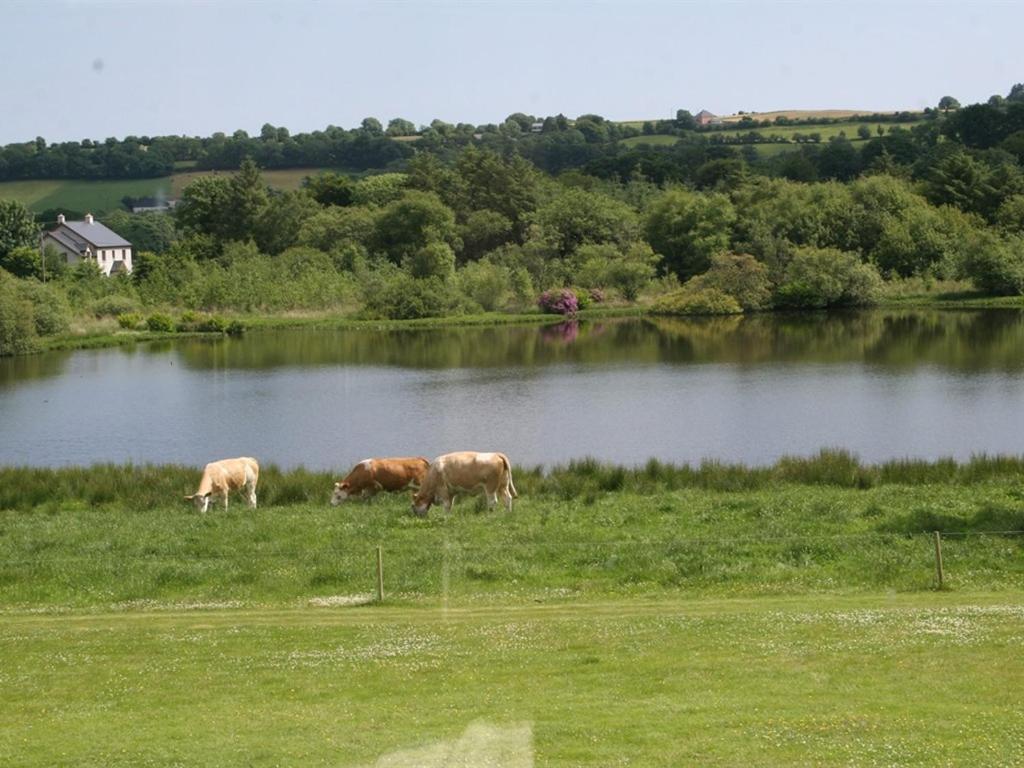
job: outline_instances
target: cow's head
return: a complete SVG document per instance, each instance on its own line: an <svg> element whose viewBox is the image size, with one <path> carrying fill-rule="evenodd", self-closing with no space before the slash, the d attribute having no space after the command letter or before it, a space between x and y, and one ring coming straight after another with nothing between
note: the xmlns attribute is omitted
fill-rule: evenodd
<svg viewBox="0 0 1024 768"><path fill-rule="evenodd" d="M412 503L411 510L413 515L425 517L433 501L433 493L426 493L421 489L419 492L412 495Z"/></svg>
<svg viewBox="0 0 1024 768"><path fill-rule="evenodd" d="M201 494L197 493L192 495L186 495L185 499L192 502L196 510L201 513L204 513L208 511L211 497L211 493Z"/></svg>
<svg viewBox="0 0 1024 768"><path fill-rule="evenodd" d="M334 489L331 500L331 506L337 506L349 498L350 486L349 482L336 482L334 485Z"/></svg>

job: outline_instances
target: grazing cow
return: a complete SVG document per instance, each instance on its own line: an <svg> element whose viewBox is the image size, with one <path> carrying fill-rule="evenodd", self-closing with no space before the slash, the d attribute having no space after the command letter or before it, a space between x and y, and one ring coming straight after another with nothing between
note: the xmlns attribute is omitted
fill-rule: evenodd
<svg viewBox="0 0 1024 768"><path fill-rule="evenodd" d="M428 460L422 457L402 457L398 458L372 458L361 461L352 469L344 479L334 484L334 490L331 501L333 507L350 498L369 498L381 491L395 492L413 488L418 489L427 473L429 465Z"/></svg>
<svg viewBox="0 0 1024 768"><path fill-rule="evenodd" d="M450 511L455 495L459 493L472 493L483 490L489 507L496 504L500 492L507 511L511 511L513 498L518 496L513 484L509 459L503 453L463 451L439 456L431 464L421 488L413 499L412 510L415 515L425 516L432 503L443 503L446 511Z"/></svg>
<svg viewBox="0 0 1024 768"><path fill-rule="evenodd" d="M186 500L192 501L197 511L204 513L209 509L211 496L218 495L222 497L225 511L228 507L228 495L231 490L245 489L249 507L255 509L257 505L256 489L260 467L255 459L246 457L211 462L206 465L196 494L185 496Z"/></svg>

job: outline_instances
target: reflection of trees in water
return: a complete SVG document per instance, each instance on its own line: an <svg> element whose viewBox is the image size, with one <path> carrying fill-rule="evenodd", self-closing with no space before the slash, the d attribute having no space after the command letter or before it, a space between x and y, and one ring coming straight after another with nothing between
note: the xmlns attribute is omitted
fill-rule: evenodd
<svg viewBox="0 0 1024 768"><path fill-rule="evenodd" d="M906 368L929 364L957 370L1024 370L1024 313L1014 310L945 311L935 310L876 310L830 313L770 314L726 318L656 319L646 321L661 335L661 349L664 361L689 362L732 362L736 363L803 362L825 363L866 362L886 367Z"/></svg>
<svg viewBox="0 0 1024 768"><path fill-rule="evenodd" d="M72 353L67 351L61 351L42 354L13 357L0 357L0 387L9 386L30 380L41 379L60 375L64 372L66 364Z"/></svg>
<svg viewBox="0 0 1024 768"><path fill-rule="evenodd" d="M509 326L420 330L304 330L253 332L240 339L182 340L174 345L187 365L197 368L236 368L249 369L327 365L372 365L429 369L528 366L568 363L596 364L809 362L824 363L862 362L896 368L929 364L961 370L1024 370L1024 313L1011 310L946 311L918 310L877 310L828 313L763 314L710 318L674 318L574 321L548 326Z"/></svg>

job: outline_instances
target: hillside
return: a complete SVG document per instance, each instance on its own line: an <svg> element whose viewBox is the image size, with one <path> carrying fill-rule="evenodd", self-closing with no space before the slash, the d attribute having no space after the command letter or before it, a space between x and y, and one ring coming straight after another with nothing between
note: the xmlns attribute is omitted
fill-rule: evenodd
<svg viewBox="0 0 1024 768"><path fill-rule="evenodd" d="M34 212L63 207L76 211L100 214L120 209L122 197L179 197L186 186L197 178L209 175L231 175L232 171L185 171L162 177L147 179L97 180L36 180L0 182L0 199L13 199L21 202ZM262 172L263 178L270 187L283 190L299 188L303 178L327 170L321 168L270 169Z"/></svg>

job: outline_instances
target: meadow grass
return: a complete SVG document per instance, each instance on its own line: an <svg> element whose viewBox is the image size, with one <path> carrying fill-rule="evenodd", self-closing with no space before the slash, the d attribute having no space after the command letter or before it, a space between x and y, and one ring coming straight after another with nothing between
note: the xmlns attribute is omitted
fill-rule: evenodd
<svg viewBox="0 0 1024 768"><path fill-rule="evenodd" d="M327 501L335 473L263 468L256 512L233 497L230 508L199 515L180 496L193 490L199 470L179 465L0 470L0 764L24 766L238 765L370 766L851 765L1011 765L1024 749L1020 655L1024 640L1024 536L1023 458L982 456L965 463L908 461L866 466L844 451L826 452L757 469L730 464L614 466L586 459L550 469L514 469L519 497L511 514L461 499L452 512L413 518L404 494L330 508ZM946 583L937 590L931 535L943 529ZM373 604L376 546L384 547L385 604Z"/></svg>
<svg viewBox="0 0 1024 768"><path fill-rule="evenodd" d="M1024 589L1024 500L1020 458L980 457L968 463L906 461L866 467L844 452L827 452L813 459L788 459L761 469L707 462L698 467L676 467L653 461L636 469L584 460L550 470L516 468L514 477L520 496L512 513L484 510L480 500L463 499L449 515L436 507L426 519L412 518L406 494L329 507L332 482L343 474L264 467L260 482L260 509L251 512L235 497L229 509L197 515L181 497L194 491L197 468L100 466L90 468L0 469L0 606L15 610L47 606L60 610L142 606L197 600L282 605L330 596L366 594L374 589L374 548L386 549L389 593L397 600L415 604L589 600L626 595L746 595L928 590L935 584L931 531L946 534L947 588L966 590Z"/></svg>
<svg viewBox="0 0 1024 768"><path fill-rule="evenodd" d="M1024 747L1024 727L1019 694L1024 677L1020 656L1024 626L1021 592L996 595L932 593L890 596L686 601L610 601L591 606L539 605L511 608L425 610L389 607L207 610L79 616L7 615L1 624L0 761L6 765L417 766L796 766L1000 766L1016 764Z"/></svg>

